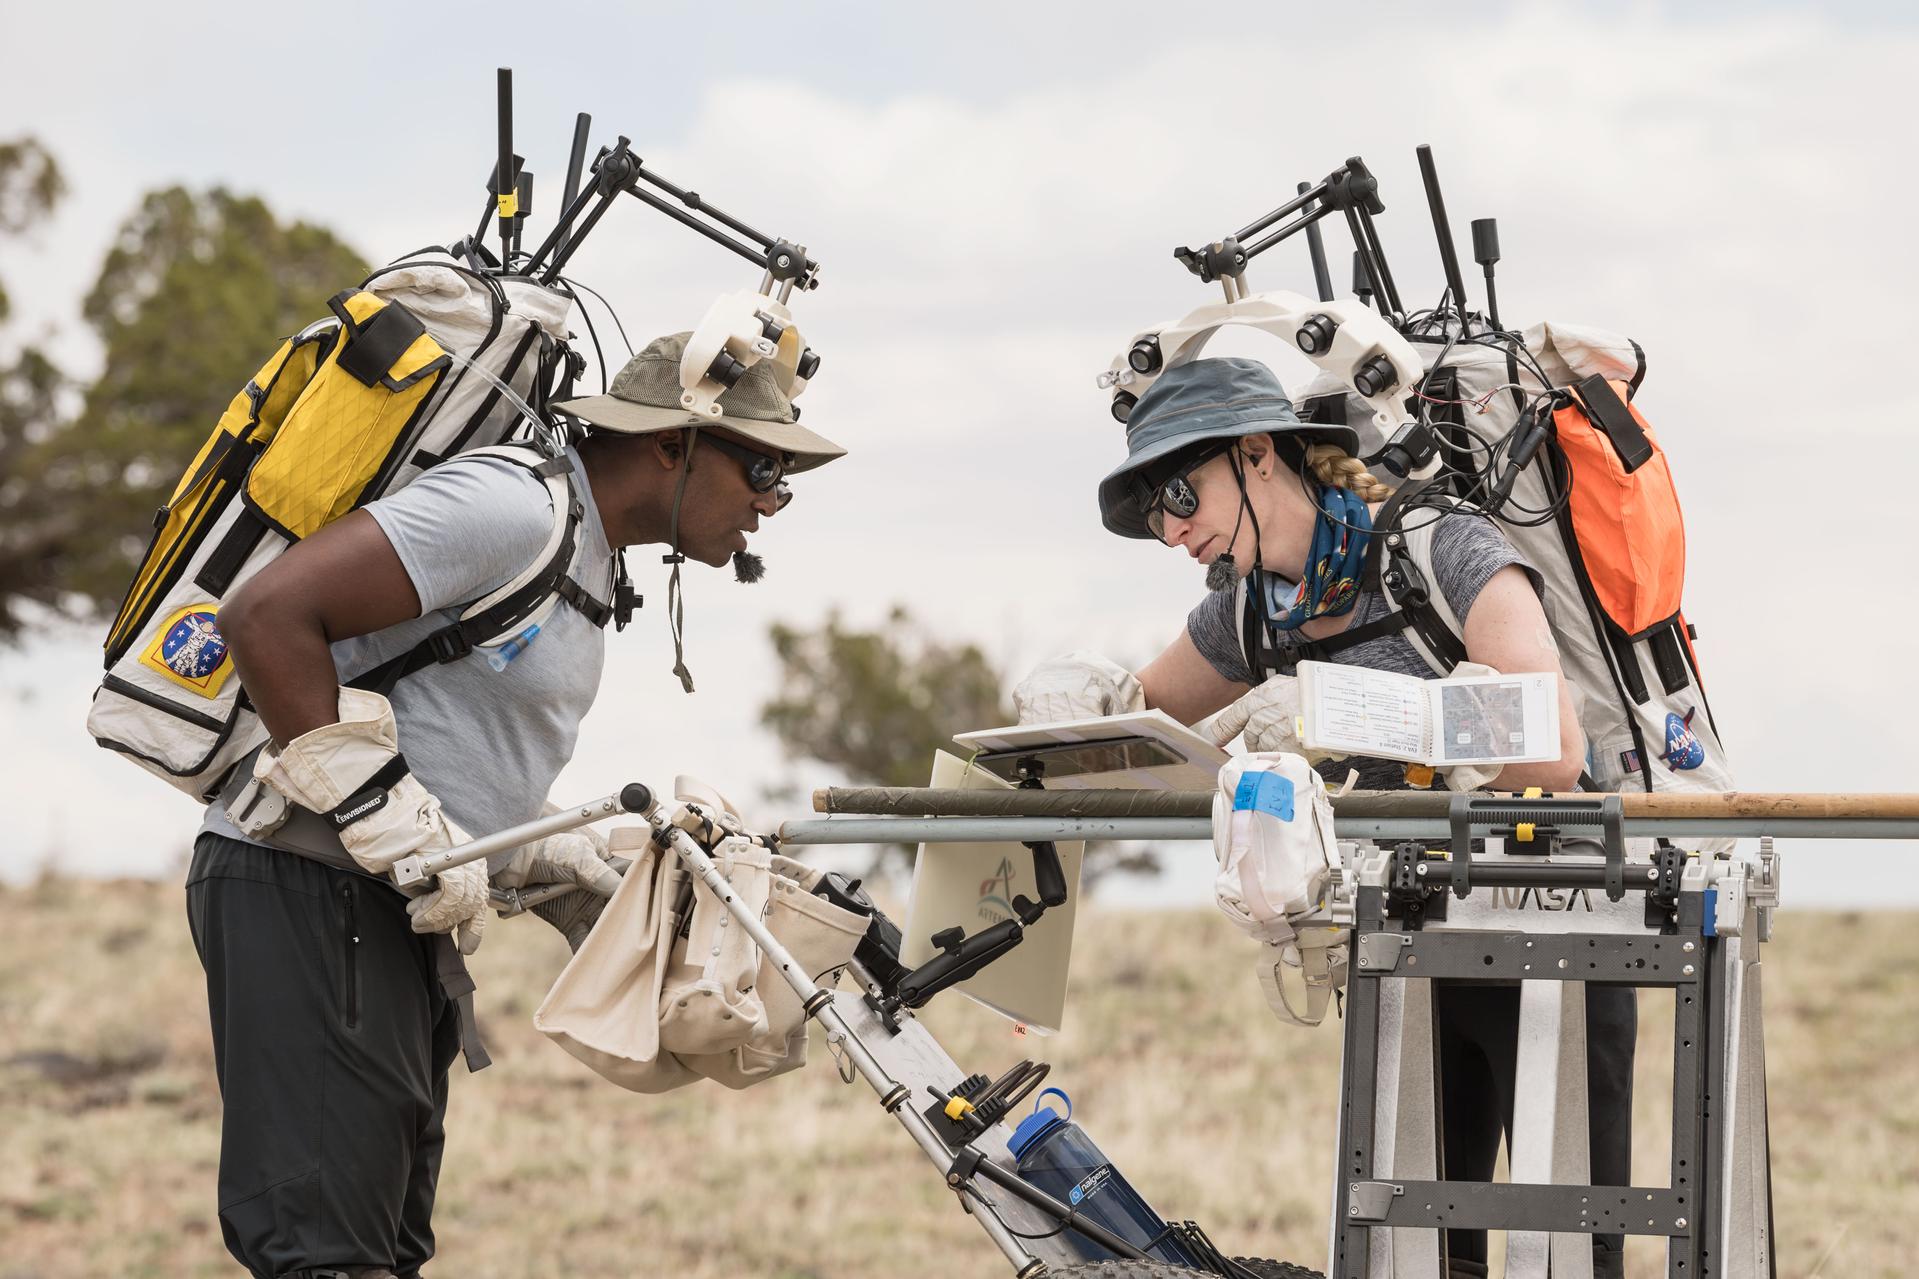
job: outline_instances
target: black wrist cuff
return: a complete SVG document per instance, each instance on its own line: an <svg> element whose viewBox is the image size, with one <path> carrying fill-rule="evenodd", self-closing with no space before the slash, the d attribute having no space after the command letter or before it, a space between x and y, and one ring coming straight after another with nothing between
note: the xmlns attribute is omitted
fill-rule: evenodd
<svg viewBox="0 0 1919 1279"><path fill-rule="evenodd" d="M387 763L338 806L323 815L336 832L383 809L391 798L391 789L411 771L402 754L396 753Z"/></svg>

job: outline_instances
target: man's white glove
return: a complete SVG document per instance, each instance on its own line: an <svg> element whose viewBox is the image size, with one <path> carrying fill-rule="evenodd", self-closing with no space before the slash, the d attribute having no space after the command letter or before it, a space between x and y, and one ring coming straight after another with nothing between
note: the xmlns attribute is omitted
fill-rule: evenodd
<svg viewBox="0 0 1919 1279"><path fill-rule="evenodd" d="M610 898L619 887L621 876L608 862L607 842L599 832L585 827L552 835L489 859L488 868L490 883L501 888L523 889L537 884L570 883L602 898Z"/></svg>
<svg viewBox="0 0 1919 1279"><path fill-rule="evenodd" d="M1106 717L1146 709L1144 691L1136 677L1129 671L1097 653L1078 651L1041 662L1013 691L1013 702L1020 724L1045 723Z"/></svg>
<svg viewBox="0 0 1919 1279"><path fill-rule="evenodd" d="M1302 756L1312 763L1344 757L1343 753L1306 748L1299 740L1300 695L1297 678L1278 674L1256 687L1217 714L1211 722L1210 735L1217 745L1224 747L1243 732L1249 753L1284 752Z"/></svg>
<svg viewBox="0 0 1919 1279"><path fill-rule="evenodd" d="M411 854L438 852L467 841L467 836L444 815L439 801L412 776L398 747L396 726L388 699L370 691L342 687L339 693L338 722L312 730L277 749L270 744L256 759L253 775L295 803L318 814L339 836L346 851L365 871L384 878L398 860ZM464 954L477 948L488 898L485 866L475 862L440 873L433 891L408 903L414 932L457 932Z"/></svg>
<svg viewBox="0 0 1919 1279"><path fill-rule="evenodd" d="M477 860L440 871L433 881L433 891L409 901L407 907L414 933L452 933L462 954L470 955L478 949L490 901L490 892L484 860ZM449 823L449 829L455 832L458 842L465 842L465 836Z"/></svg>

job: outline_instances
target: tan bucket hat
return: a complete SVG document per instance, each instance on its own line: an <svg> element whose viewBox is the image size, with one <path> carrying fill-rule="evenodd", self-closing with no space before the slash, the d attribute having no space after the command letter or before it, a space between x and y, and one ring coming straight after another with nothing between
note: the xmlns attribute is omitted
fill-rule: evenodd
<svg viewBox="0 0 1919 1279"><path fill-rule="evenodd" d="M640 434L694 427L717 426L743 439L791 456L788 474L812 469L844 455L846 449L796 423L796 410L775 379L772 365L764 361L752 365L738 383L719 396L720 417L698 416L682 407L679 368L690 331L655 339L629 361L614 378L606 394L567 401L553 406L598 428L618 433Z"/></svg>

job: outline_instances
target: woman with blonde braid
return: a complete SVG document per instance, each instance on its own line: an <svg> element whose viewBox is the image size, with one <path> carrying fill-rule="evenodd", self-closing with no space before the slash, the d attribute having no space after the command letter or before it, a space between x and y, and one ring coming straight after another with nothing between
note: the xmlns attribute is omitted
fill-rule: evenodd
<svg viewBox="0 0 1919 1279"><path fill-rule="evenodd" d="M1408 621L1367 580L1375 517L1393 494L1357 460L1358 436L1348 427L1301 423L1272 370L1253 360L1211 357L1167 370L1137 402L1127 424L1128 457L1098 487L1104 525L1122 537L1157 540L1207 566L1208 594L1190 613L1178 638L1136 674L1094 653L1078 652L1043 663L1013 693L1022 723L1078 719L1155 707L1190 725L1213 715L1212 734L1222 744L1243 733L1248 749L1301 751L1294 729L1300 702L1292 672L1299 660L1321 660L1429 678L1435 673L1404 631ZM1469 511L1419 509L1408 518L1433 521L1432 583L1462 623L1466 662L1500 672L1561 672L1535 573L1490 520ZM1490 1181L1501 1135L1511 1128L1518 989L1442 985L1438 1004L1446 1177ZM1635 1005L1629 989L1593 987L1587 992L1593 1183L1630 1185L1628 1122ZM1446 776L1454 788L1575 790L1586 751L1570 689L1560 678L1560 758ZM1403 763L1357 757L1317 765L1335 781L1354 768L1364 789L1408 787ZM1485 1232L1451 1231L1449 1249L1452 1275L1485 1275ZM1595 1274L1622 1274L1619 1236L1595 1239Z"/></svg>

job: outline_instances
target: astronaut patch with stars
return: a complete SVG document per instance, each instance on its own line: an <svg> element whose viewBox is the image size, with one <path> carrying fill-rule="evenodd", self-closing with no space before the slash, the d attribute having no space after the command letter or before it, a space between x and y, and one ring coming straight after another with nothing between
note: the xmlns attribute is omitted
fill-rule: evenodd
<svg viewBox="0 0 1919 1279"><path fill-rule="evenodd" d="M171 682L209 699L218 698L222 686L233 670L226 643L217 626L217 605L203 602L180 609L167 620L141 658L142 663Z"/></svg>

